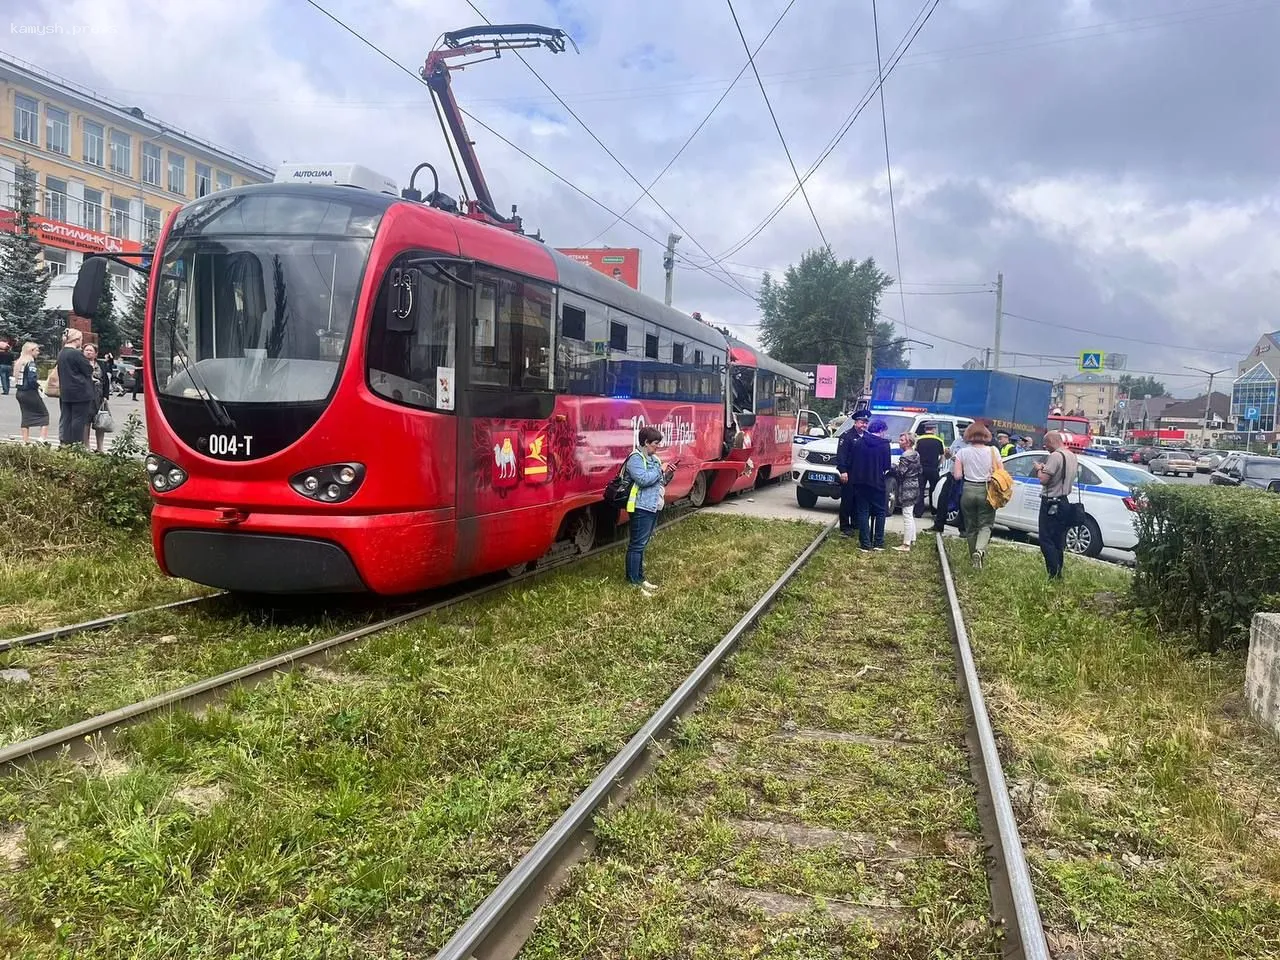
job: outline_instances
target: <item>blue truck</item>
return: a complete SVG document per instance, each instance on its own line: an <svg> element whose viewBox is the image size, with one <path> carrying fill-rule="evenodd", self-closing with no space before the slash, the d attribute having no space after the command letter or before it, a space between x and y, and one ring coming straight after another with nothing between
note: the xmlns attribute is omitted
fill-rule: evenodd
<svg viewBox="0 0 1280 960"><path fill-rule="evenodd" d="M999 371L956 369L888 369L876 371L872 384L871 408L876 411L920 412L988 420L996 430L1005 430L1014 435L1035 437L1037 444L1043 439L1050 410L1052 383L1047 380Z"/></svg>

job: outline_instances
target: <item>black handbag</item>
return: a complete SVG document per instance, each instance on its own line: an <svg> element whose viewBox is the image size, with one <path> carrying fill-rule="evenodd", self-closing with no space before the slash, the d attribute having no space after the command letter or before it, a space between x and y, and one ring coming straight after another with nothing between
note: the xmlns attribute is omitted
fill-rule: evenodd
<svg viewBox="0 0 1280 960"><path fill-rule="evenodd" d="M632 483L626 471L626 461L620 465L617 473L606 486L604 494L604 501L606 505L620 509L625 508L629 499Z"/></svg>

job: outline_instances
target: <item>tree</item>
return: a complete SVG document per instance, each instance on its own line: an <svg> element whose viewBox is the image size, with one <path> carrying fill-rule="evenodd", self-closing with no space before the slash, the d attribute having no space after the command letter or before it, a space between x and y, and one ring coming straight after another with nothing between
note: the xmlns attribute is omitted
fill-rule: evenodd
<svg viewBox="0 0 1280 960"><path fill-rule="evenodd" d="M1152 397L1168 396L1166 385L1150 376L1134 377L1126 374L1118 377L1118 384L1127 394L1131 398L1141 398L1148 395Z"/></svg>
<svg viewBox="0 0 1280 960"><path fill-rule="evenodd" d="M840 369L841 391L847 395L859 391L864 383L866 339L870 333L873 345L873 368L905 367L904 344L895 340L893 323L877 320L880 298L895 280L877 267L873 259L838 261L828 247L804 253L799 264L788 268L780 283L766 273L762 281L759 302L762 313L761 344L772 357L787 363L835 363ZM839 402L816 402L815 407L839 407Z"/></svg>
<svg viewBox="0 0 1280 960"><path fill-rule="evenodd" d="M118 324L121 345L126 342L132 343L136 351L141 354L143 330L148 290L148 279L141 275L133 278L131 289L125 308Z"/></svg>
<svg viewBox="0 0 1280 960"><path fill-rule="evenodd" d="M34 341L47 349L58 348L56 325L46 315L45 304L51 276L39 262L40 243L36 237L32 218L35 214L37 195L35 176L24 157L16 172L12 220L13 232L0 233L0 314L16 342Z"/></svg>
<svg viewBox="0 0 1280 960"><path fill-rule="evenodd" d="M92 331L98 335L98 346L100 355L109 352L117 355L124 340L115 313L115 295L112 275L107 273L92 323Z"/></svg>

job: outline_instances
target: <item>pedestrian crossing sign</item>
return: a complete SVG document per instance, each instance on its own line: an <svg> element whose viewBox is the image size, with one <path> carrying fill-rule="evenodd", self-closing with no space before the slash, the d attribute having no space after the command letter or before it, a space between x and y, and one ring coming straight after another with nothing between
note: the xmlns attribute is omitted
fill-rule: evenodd
<svg viewBox="0 0 1280 960"><path fill-rule="evenodd" d="M1104 353L1100 351L1082 351L1079 356L1079 360L1078 367L1080 371L1101 371L1104 366Z"/></svg>

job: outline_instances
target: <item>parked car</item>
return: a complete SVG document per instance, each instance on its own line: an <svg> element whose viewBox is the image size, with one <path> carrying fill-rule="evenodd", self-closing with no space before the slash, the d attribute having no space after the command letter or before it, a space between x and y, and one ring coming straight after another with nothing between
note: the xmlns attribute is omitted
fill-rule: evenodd
<svg viewBox="0 0 1280 960"><path fill-rule="evenodd" d="M1149 463L1151 459L1157 456L1162 452L1159 448L1151 446L1140 446L1133 453L1131 462L1141 464L1145 464Z"/></svg>
<svg viewBox="0 0 1280 960"><path fill-rule="evenodd" d="M1105 548L1132 550L1138 541L1134 519L1143 502L1142 489L1148 485L1167 482L1140 468L1095 457L1080 456L1076 486L1070 498L1083 504L1086 516L1084 522L1067 530L1067 550L1095 558ZM1042 486L1033 467L1048 457L1047 451L1033 451L1011 456L1005 460L1005 466L1015 481L1014 495L1008 504L997 511L996 524L1032 534L1037 533Z"/></svg>
<svg viewBox="0 0 1280 960"><path fill-rule="evenodd" d="M1184 475L1188 477L1194 477L1197 469L1197 461L1192 454L1182 451L1174 450L1162 452L1148 462L1148 468L1153 475Z"/></svg>
<svg viewBox="0 0 1280 960"><path fill-rule="evenodd" d="M1254 489L1269 490L1273 481L1280 480L1280 458L1238 453L1227 454L1220 467L1210 475L1210 483L1216 485L1249 487Z"/></svg>
<svg viewBox="0 0 1280 960"><path fill-rule="evenodd" d="M1197 451L1197 472L1210 473L1218 468L1221 464L1225 456L1224 452L1215 450L1206 450Z"/></svg>
<svg viewBox="0 0 1280 960"><path fill-rule="evenodd" d="M1123 445L1110 448L1107 452L1107 459L1120 462L1133 462L1133 455L1139 448L1133 445Z"/></svg>

